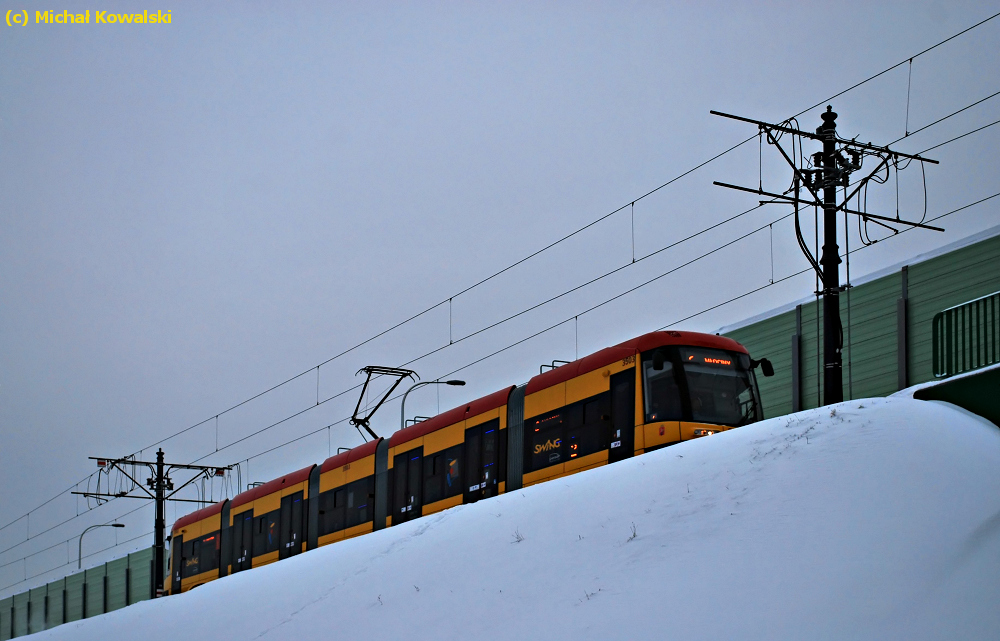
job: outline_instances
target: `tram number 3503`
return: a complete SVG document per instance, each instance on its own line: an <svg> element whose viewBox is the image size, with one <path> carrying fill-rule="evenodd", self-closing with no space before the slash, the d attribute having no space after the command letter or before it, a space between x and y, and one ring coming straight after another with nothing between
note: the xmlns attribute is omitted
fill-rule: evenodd
<svg viewBox="0 0 1000 641"><path fill-rule="evenodd" d="M624 366L632 365L634 364L636 359L635 355L631 355L622 359L621 363L623 367Z"/></svg>

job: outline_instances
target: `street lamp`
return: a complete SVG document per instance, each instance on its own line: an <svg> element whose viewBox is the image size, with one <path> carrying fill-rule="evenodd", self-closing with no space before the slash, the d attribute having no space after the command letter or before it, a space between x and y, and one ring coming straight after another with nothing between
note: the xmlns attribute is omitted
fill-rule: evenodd
<svg viewBox="0 0 1000 641"><path fill-rule="evenodd" d="M404 393L401 405L401 416L400 429L405 428L405 403L407 395L416 388L427 385L444 384L454 386L464 386L467 382L460 380L450 380L446 381L426 381L418 382L413 385Z"/></svg>
<svg viewBox="0 0 1000 641"><path fill-rule="evenodd" d="M78 561L78 569L82 569L82 540L84 535L91 529L102 527L111 527L122 528L126 526L121 523L114 523L110 524L99 524L90 526L82 532L79 538Z"/></svg>

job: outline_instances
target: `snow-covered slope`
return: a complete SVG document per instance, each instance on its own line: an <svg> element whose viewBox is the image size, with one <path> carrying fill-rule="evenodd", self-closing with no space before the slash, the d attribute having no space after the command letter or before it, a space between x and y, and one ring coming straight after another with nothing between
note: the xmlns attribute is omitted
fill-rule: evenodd
<svg viewBox="0 0 1000 641"><path fill-rule="evenodd" d="M942 403L893 398L856 401L768 421L428 517L212 583L185 594L138 605L43 633L37 638L170 640L187 639L862 639L997 639L1000 633L1000 431L994 425Z"/></svg>

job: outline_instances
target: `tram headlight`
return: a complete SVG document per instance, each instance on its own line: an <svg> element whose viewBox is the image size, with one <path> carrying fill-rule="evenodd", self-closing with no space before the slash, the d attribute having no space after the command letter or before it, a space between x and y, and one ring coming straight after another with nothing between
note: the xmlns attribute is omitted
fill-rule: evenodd
<svg viewBox="0 0 1000 641"><path fill-rule="evenodd" d="M715 434L716 430L700 428L694 430L694 437L698 437L709 436Z"/></svg>

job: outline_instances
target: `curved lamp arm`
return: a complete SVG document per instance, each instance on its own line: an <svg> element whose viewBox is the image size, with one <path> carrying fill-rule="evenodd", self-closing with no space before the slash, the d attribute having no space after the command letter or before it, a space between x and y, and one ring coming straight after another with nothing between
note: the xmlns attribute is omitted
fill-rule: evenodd
<svg viewBox="0 0 1000 641"><path fill-rule="evenodd" d="M464 386L467 382L459 380L449 380L447 381L424 381L418 382L411 386L404 394L401 403L401 412L400 429L405 428L405 404L408 394L415 389L422 386L438 384L442 384L456 386Z"/></svg>
<svg viewBox="0 0 1000 641"><path fill-rule="evenodd" d="M98 524L87 527L81 534L79 538L78 555L78 569L82 569L82 541L83 537L89 530L101 527L111 527L122 528L126 526L121 523L113 523L109 524Z"/></svg>

